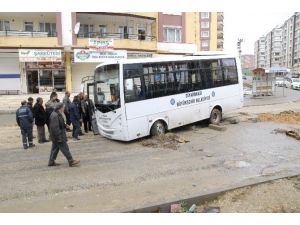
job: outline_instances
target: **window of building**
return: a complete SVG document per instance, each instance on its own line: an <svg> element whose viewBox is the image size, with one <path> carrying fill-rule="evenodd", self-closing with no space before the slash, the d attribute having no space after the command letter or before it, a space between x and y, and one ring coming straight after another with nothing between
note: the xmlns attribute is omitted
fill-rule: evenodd
<svg viewBox="0 0 300 225"><path fill-rule="evenodd" d="M201 46L204 47L208 47L209 45L209 44L208 40L204 40L201 42Z"/></svg>
<svg viewBox="0 0 300 225"><path fill-rule="evenodd" d="M6 31L10 30L10 22L5 20L0 20L0 31Z"/></svg>
<svg viewBox="0 0 300 225"><path fill-rule="evenodd" d="M201 28L207 29L208 27L209 29L209 22L207 21L202 21L201 24Z"/></svg>
<svg viewBox="0 0 300 225"><path fill-rule="evenodd" d="M48 34L48 36L56 36L56 24L54 23L39 23L40 28L40 32L47 32Z"/></svg>
<svg viewBox="0 0 300 225"><path fill-rule="evenodd" d="M96 35L94 31L94 25L92 24L81 24L80 27L78 35L79 37L90 38L96 37Z"/></svg>
<svg viewBox="0 0 300 225"><path fill-rule="evenodd" d="M181 28L175 28L167 27L169 28L164 28L164 42L177 43L181 43Z"/></svg>
<svg viewBox="0 0 300 225"><path fill-rule="evenodd" d="M25 31L32 32L33 32L33 22L24 22L24 25Z"/></svg>
<svg viewBox="0 0 300 225"><path fill-rule="evenodd" d="M107 35L107 26L105 25L99 25L99 37L102 38L106 37Z"/></svg>
<svg viewBox="0 0 300 225"><path fill-rule="evenodd" d="M201 31L201 37L209 37L209 31Z"/></svg>
<svg viewBox="0 0 300 225"><path fill-rule="evenodd" d="M146 38L146 32L145 28L139 28L138 31L138 40L145 40Z"/></svg>
<svg viewBox="0 0 300 225"><path fill-rule="evenodd" d="M210 13L208 12L201 12L201 19L209 19L210 14L209 16Z"/></svg>

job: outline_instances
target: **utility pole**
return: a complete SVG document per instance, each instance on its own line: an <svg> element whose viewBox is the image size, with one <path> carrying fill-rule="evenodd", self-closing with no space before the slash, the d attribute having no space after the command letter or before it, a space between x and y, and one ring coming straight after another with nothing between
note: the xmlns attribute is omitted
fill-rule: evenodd
<svg viewBox="0 0 300 225"><path fill-rule="evenodd" d="M240 38L238 38L237 45L238 55L240 60L241 60L241 56L242 50L241 49L241 45L244 40Z"/></svg>

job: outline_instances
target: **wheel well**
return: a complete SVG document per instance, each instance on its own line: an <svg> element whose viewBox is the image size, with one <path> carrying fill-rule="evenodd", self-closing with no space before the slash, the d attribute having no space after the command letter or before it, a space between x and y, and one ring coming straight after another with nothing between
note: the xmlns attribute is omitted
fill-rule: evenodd
<svg viewBox="0 0 300 225"><path fill-rule="evenodd" d="M155 122L156 123L157 121L161 121L164 125L165 129L168 130L168 126L165 120L161 119L157 119L159 120L155 120L152 124L150 130L151 130Z"/></svg>
<svg viewBox="0 0 300 225"><path fill-rule="evenodd" d="M221 114L222 112L222 107L220 105L216 105L216 107L215 105L213 109L215 109L215 108L219 110L220 110Z"/></svg>

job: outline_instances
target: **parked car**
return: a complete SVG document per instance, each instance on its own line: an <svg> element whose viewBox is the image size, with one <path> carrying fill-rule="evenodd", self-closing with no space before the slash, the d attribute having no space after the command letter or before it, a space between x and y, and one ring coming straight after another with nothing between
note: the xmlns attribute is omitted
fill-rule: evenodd
<svg viewBox="0 0 300 225"><path fill-rule="evenodd" d="M286 77L284 81L284 86L288 88L295 89L300 89L300 78L292 78Z"/></svg>
<svg viewBox="0 0 300 225"><path fill-rule="evenodd" d="M291 78L292 80L291 87L292 89L296 89L300 90L300 78Z"/></svg>
<svg viewBox="0 0 300 225"><path fill-rule="evenodd" d="M275 84L276 86L283 87L284 85L284 78L282 77L276 77Z"/></svg>

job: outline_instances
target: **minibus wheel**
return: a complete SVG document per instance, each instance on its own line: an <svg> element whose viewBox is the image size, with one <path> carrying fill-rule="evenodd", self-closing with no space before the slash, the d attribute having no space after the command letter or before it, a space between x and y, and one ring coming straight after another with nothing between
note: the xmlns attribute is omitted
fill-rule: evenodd
<svg viewBox="0 0 300 225"><path fill-rule="evenodd" d="M159 120L157 121L152 125L151 130L150 132L152 136L158 136L164 134L165 134L166 130L165 124L161 121Z"/></svg>
<svg viewBox="0 0 300 225"><path fill-rule="evenodd" d="M220 108L216 107L211 111L210 119L210 123L213 124L218 125L221 121L222 117L222 113Z"/></svg>

